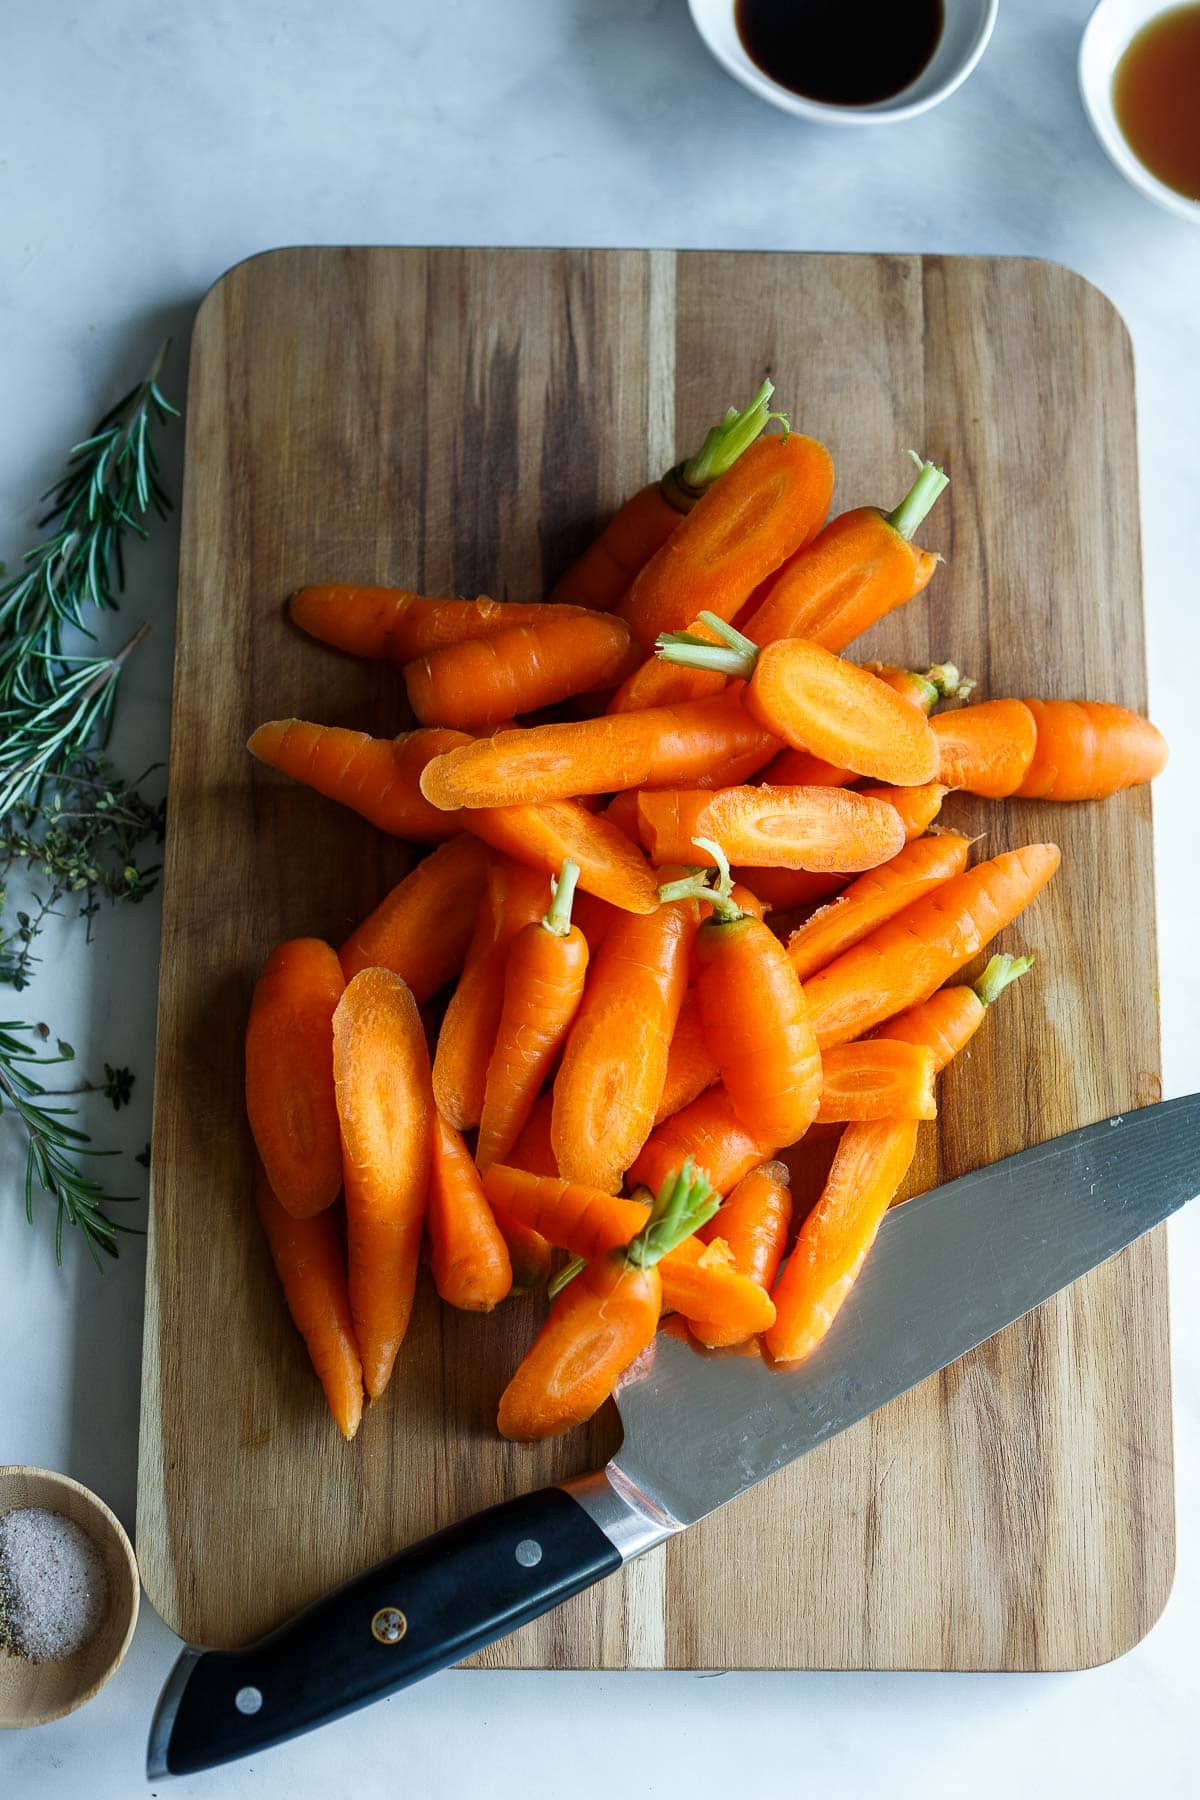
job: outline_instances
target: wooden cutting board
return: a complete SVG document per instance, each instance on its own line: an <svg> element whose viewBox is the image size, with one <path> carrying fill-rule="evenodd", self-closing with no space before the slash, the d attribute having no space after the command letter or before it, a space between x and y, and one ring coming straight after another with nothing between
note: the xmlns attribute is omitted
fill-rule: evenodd
<svg viewBox="0 0 1200 1800"><path fill-rule="evenodd" d="M946 462L953 480L922 539L948 558L924 599L891 616L861 648L916 666L951 657L990 694L1089 695L1145 706L1133 379L1128 335L1105 297L1061 267L1009 259L596 251L300 249L254 258L226 275L201 306L192 355L164 909L137 1544L149 1599L180 1634L208 1646L239 1644L396 1547L505 1495L596 1466L616 1442L613 1419L538 1451L501 1444L492 1429L497 1394L539 1318L535 1300L512 1302L489 1320L449 1312L424 1285L395 1381L351 1447L337 1439L283 1308L252 1213L241 1096L243 1023L256 969L279 938L315 932L337 942L405 869L409 852L352 816L252 764L242 745L256 722L292 714L388 733L402 725L399 678L308 643L284 623L282 603L302 583L346 579L468 595L538 596L622 498L668 465L769 370L796 423L829 443L839 470L835 507L897 500L909 478L908 445ZM481 1660L504 1667L1061 1669L1104 1662L1135 1644L1158 1615L1171 1584L1173 1519L1165 1247L1158 1232L1012 1329L642 1563L490 1650ZM1051 836L1063 845L1062 874L1003 945L1039 951L1039 966L941 1082L941 1121L926 1128L913 1186L925 1186L1159 1095L1150 795L1144 789L1099 807L953 800L944 817L999 849Z"/></svg>

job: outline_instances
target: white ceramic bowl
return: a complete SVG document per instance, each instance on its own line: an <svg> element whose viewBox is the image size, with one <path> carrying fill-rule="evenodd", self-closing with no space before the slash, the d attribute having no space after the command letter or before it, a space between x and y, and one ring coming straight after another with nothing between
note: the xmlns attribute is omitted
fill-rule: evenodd
<svg viewBox="0 0 1200 1800"><path fill-rule="evenodd" d="M1117 123L1113 101L1113 80L1118 63L1135 34L1153 18L1170 9L1172 0L1100 0L1084 30L1079 59L1079 82L1085 109L1098 139L1115 166L1133 186L1176 216L1200 223L1200 204L1165 184L1149 171L1131 150Z"/></svg>
<svg viewBox="0 0 1200 1800"><path fill-rule="evenodd" d="M809 99L773 80L752 60L742 44L735 22L735 0L688 0L693 21L713 56L728 72L752 92L776 106L812 123L858 126L901 121L931 109L964 83L982 57L995 25L999 0L945 0L945 20L941 37L929 64L913 82L891 97L869 105L855 106L832 104Z"/></svg>

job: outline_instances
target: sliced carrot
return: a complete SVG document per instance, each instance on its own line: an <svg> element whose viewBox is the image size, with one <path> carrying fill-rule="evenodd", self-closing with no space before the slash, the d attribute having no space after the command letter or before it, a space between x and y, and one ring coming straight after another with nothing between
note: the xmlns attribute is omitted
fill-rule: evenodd
<svg viewBox="0 0 1200 1800"><path fill-rule="evenodd" d="M656 879L639 848L617 827L600 814L592 814L577 800L564 799L541 804L465 811L450 815L466 830L501 851L550 875L569 857L580 867L579 885L590 894L623 912L648 913L656 906Z"/></svg>
<svg viewBox="0 0 1200 1800"><path fill-rule="evenodd" d="M695 838L715 839L738 864L841 871L871 868L896 855L904 842L904 830L894 806L871 797L832 787L776 788L765 785L711 791L671 789L641 793L639 800L639 827L652 860L657 864L712 861L694 847Z"/></svg>
<svg viewBox="0 0 1200 1800"><path fill-rule="evenodd" d="M839 898L813 915L788 941L788 954L799 977L804 981L889 918L966 868L971 840L960 835L948 832L916 839L886 863L857 877Z"/></svg>
<svg viewBox="0 0 1200 1800"><path fill-rule="evenodd" d="M917 1044L871 1040L828 1047L822 1054L823 1084L817 1119L821 1124L894 1118L934 1119L937 1114L933 1085L936 1070L933 1052Z"/></svg>
<svg viewBox="0 0 1200 1800"><path fill-rule="evenodd" d="M245 1045L245 1087L247 1111L252 1133L274 1195L286 1211L299 1218L309 1217L334 1203L342 1184L341 1151L332 1067L334 1013L345 984L337 953L321 940L308 938L288 941L272 951L256 984L247 1025Z"/></svg>
<svg viewBox="0 0 1200 1800"><path fill-rule="evenodd" d="M1017 792L1034 756L1038 729L1029 707L1019 700L1001 699L964 707L938 715L930 722L938 744L938 779L953 789L965 789L984 797L1001 798Z"/></svg>
<svg viewBox="0 0 1200 1800"><path fill-rule="evenodd" d="M426 1221L430 1244L431 1269L438 1294L446 1303L463 1310L489 1312L509 1294L514 1279L507 1245L496 1223L475 1166L460 1134L435 1112L433 1120L431 1173Z"/></svg>
<svg viewBox="0 0 1200 1800"><path fill-rule="evenodd" d="M724 1241L732 1256L734 1268L770 1293L785 1247L792 1211L792 1204L787 1167L781 1162L767 1162L750 1171L734 1188L716 1215L696 1233L704 1242ZM723 1321L705 1320L691 1322L691 1333L709 1348L726 1347L740 1340Z"/></svg>
<svg viewBox="0 0 1200 1800"><path fill-rule="evenodd" d="M289 609L293 621L309 635L358 656L387 661L400 668L420 656L445 645L490 635L520 624L535 623L545 618L547 608L541 603L499 603L483 595L474 600L433 598L394 588L329 584L304 588L293 597Z"/></svg>
<svg viewBox="0 0 1200 1800"><path fill-rule="evenodd" d="M419 722L471 731L492 726L519 715L618 682L630 665L633 640L627 625L613 616L576 607L546 608L538 621L518 624L489 636L442 647L406 665L404 678L410 705Z"/></svg>
<svg viewBox="0 0 1200 1800"><path fill-rule="evenodd" d="M340 958L347 981L366 967L388 968L407 983L422 1004L457 974L464 960L487 877L489 855L477 838L464 833L448 841L416 865L341 945Z"/></svg>
<svg viewBox="0 0 1200 1800"><path fill-rule="evenodd" d="M924 833L938 816L948 789L938 781L910 787L898 787L887 785L862 786L854 790L861 796L890 805L899 815L905 834L905 841L910 842Z"/></svg>
<svg viewBox="0 0 1200 1800"><path fill-rule="evenodd" d="M406 840L435 843L454 835L462 826L423 798L419 783L424 769L432 759L467 741L459 732L430 729L413 731L392 739L374 738L361 732L288 718L259 725L246 746L258 760L359 813L382 830Z"/></svg>

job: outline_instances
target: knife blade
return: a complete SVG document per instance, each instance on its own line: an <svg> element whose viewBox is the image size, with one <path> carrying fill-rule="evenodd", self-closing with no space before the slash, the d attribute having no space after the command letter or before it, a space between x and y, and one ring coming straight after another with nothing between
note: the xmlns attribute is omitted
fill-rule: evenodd
<svg viewBox="0 0 1200 1800"><path fill-rule="evenodd" d="M829 1334L810 1358L792 1369L734 1352L703 1352L664 1332L625 1374L617 1394L624 1440L605 1470L504 1503L404 1550L326 1596L258 1643L238 1651L183 1650L167 1681L152 1723L146 1764L150 1779L194 1772L259 1750L383 1697L460 1660L554 1607L700 1519L944 1367L1161 1223L1200 1190L1200 1094L1101 1120L909 1200L886 1216L870 1258Z"/></svg>

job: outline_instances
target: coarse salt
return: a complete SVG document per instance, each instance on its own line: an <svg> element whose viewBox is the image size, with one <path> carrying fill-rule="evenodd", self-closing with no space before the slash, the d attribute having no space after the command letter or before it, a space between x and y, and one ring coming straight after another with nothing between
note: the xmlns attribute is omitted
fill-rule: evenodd
<svg viewBox="0 0 1200 1800"><path fill-rule="evenodd" d="M11 1511L0 1518L0 1644L36 1662L67 1658L89 1641L102 1621L108 1606L108 1581L103 1562L91 1538L74 1522L47 1509L31 1507Z"/></svg>

